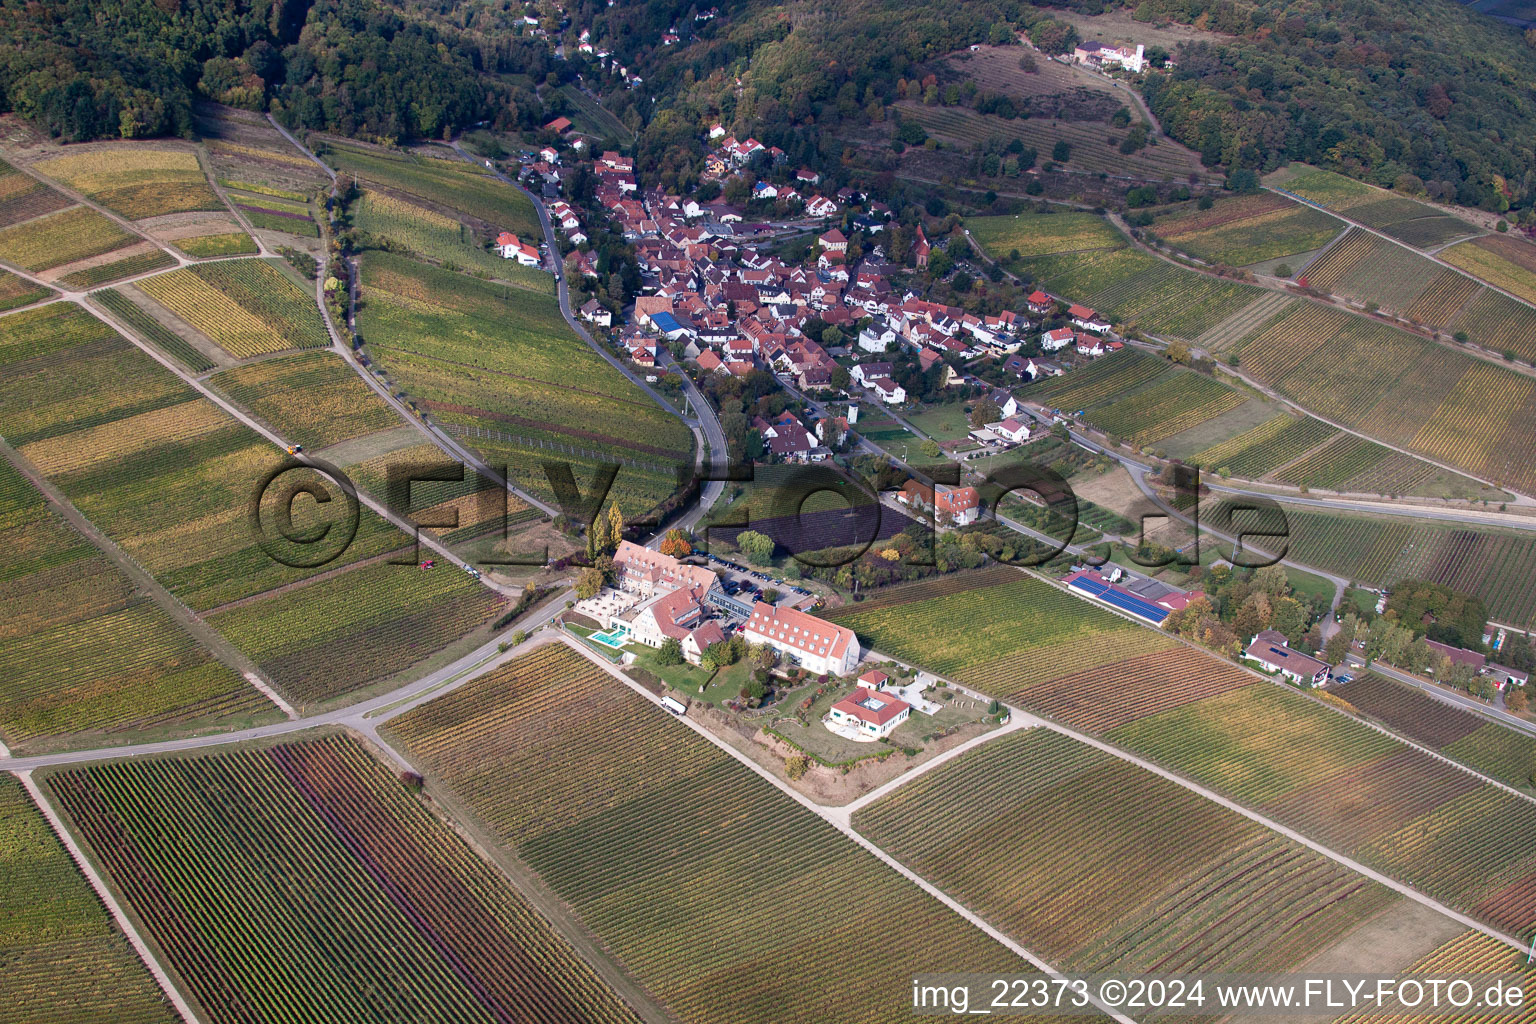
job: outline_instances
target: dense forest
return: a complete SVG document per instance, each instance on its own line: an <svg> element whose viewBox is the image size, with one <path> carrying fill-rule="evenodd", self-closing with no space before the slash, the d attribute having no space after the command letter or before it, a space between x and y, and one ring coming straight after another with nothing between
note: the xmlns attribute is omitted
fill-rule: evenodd
<svg viewBox="0 0 1536 1024"><path fill-rule="evenodd" d="M375 0L124 0L3 0L0 27L0 103L65 141L191 133L193 102L200 96L251 109L270 109L290 124L380 138L441 137L481 120L524 127L538 123L542 111L532 87L553 59L545 41L502 35L497 41L415 17Z"/></svg>

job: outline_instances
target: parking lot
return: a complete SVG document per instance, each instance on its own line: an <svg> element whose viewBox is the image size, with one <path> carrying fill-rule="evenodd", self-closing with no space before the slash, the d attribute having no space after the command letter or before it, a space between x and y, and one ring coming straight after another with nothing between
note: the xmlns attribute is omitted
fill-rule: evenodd
<svg viewBox="0 0 1536 1024"><path fill-rule="evenodd" d="M712 555L706 555L712 568L726 572L722 582L728 592L744 599L761 599L762 591L777 590L779 595L777 605L790 605L814 596L813 591L780 580L761 570Z"/></svg>

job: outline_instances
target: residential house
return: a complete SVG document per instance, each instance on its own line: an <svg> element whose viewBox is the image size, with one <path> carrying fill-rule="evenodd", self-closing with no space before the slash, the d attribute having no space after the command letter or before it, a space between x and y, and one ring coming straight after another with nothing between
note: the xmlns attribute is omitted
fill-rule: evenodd
<svg viewBox="0 0 1536 1024"><path fill-rule="evenodd" d="M1055 302L1050 295L1040 290L1036 290L1030 294L1027 300L1027 307L1031 313L1038 315L1048 315L1055 309Z"/></svg>
<svg viewBox="0 0 1536 1024"><path fill-rule="evenodd" d="M611 312L594 298L589 300L581 306L579 311L582 318L604 328L611 326Z"/></svg>
<svg viewBox="0 0 1536 1024"><path fill-rule="evenodd" d="M895 405L905 402L906 394L905 389L888 378L882 378L873 382L873 390L884 404Z"/></svg>
<svg viewBox="0 0 1536 1024"><path fill-rule="evenodd" d="M835 215L839 208L835 201L819 195L815 195L805 201L805 212L811 217L829 217Z"/></svg>
<svg viewBox="0 0 1536 1024"><path fill-rule="evenodd" d="M515 234L508 232L501 232L496 239L496 249L503 258L514 259L521 265L535 267L540 266L542 260L537 248L521 243Z"/></svg>
<svg viewBox="0 0 1536 1024"><path fill-rule="evenodd" d="M936 513L946 516L957 526L964 526L973 523L980 515L981 501L978 489L972 486L967 486L947 490L937 493L934 505Z"/></svg>
<svg viewBox="0 0 1536 1024"><path fill-rule="evenodd" d="M859 348L864 351L874 353L882 353L886 352L890 344L897 340L898 334L884 318L875 318L859 332L857 344Z"/></svg>
<svg viewBox="0 0 1536 1024"><path fill-rule="evenodd" d="M724 642L727 638L718 620L711 619L705 621L687 634L680 643L682 653L686 662L696 667L700 664L704 655L712 645Z"/></svg>
<svg viewBox="0 0 1536 1024"><path fill-rule="evenodd" d="M989 393L988 397L998 409L1001 415L1005 417L1013 417L1019 410L1020 406L1015 396L1005 390L997 389Z"/></svg>
<svg viewBox="0 0 1536 1024"><path fill-rule="evenodd" d="M1017 418L1009 417L999 423L987 425L989 429L996 435L1012 443L1021 444L1027 442L1031 436L1031 426L1029 420L1021 420Z"/></svg>
<svg viewBox="0 0 1536 1024"><path fill-rule="evenodd" d="M1331 667L1325 662L1299 651L1289 648L1287 637L1275 630L1264 630L1254 636L1244 653L1246 657L1256 662L1267 672L1279 674L1302 686L1315 686L1326 682L1331 672Z"/></svg>
<svg viewBox="0 0 1536 1024"><path fill-rule="evenodd" d="M1108 330L1111 324L1091 308L1074 304L1069 307L1068 314L1074 325L1084 330L1102 333Z"/></svg>
<svg viewBox="0 0 1536 1024"><path fill-rule="evenodd" d="M820 235L818 240L824 251L836 253L846 253L847 247L847 239L838 228L834 228Z"/></svg>
<svg viewBox="0 0 1536 1024"><path fill-rule="evenodd" d="M911 706L892 695L860 686L847 697L835 703L830 710L828 719L841 726L856 729L860 735L876 740L887 737L910 717Z"/></svg>
<svg viewBox="0 0 1536 1024"><path fill-rule="evenodd" d="M846 675L857 665L861 651L852 629L835 625L799 610L758 602L744 626L742 634L748 643L758 644L765 643L777 650L788 662L795 664L814 674Z"/></svg>
<svg viewBox="0 0 1536 1024"><path fill-rule="evenodd" d="M1058 351L1073 343L1076 335L1072 328L1064 327L1042 333L1040 342L1042 349L1046 351Z"/></svg>

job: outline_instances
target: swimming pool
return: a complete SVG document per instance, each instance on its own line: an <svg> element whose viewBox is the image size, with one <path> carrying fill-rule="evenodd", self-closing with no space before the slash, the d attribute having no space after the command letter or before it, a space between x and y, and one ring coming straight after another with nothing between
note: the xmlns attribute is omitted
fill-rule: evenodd
<svg viewBox="0 0 1536 1024"><path fill-rule="evenodd" d="M615 650L621 650L625 644L625 633L615 629L608 632L590 634L589 639L597 643Z"/></svg>

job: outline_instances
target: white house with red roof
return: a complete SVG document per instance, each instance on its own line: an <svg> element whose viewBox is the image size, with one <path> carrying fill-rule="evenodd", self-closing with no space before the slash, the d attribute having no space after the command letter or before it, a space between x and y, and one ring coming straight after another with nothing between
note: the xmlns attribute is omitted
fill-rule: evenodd
<svg viewBox="0 0 1536 1024"><path fill-rule="evenodd" d="M957 526L964 526L975 522L980 515L981 501L978 489L972 485L945 490L935 496L935 512L948 517Z"/></svg>
<svg viewBox="0 0 1536 1024"><path fill-rule="evenodd" d="M847 249L847 239L839 229L833 228L819 236L818 241L826 252L845 253Z"/></svg>
<svg viewBox="0 0 1536 1024"><path fill-rule="evenodd" d="M540 265L542 261L536 247L527 245L521 242L516 235L510 232L501 232L496 239L496 249L503 258L516 260L521 265L536 267Z"/></svg>
<svg viewBox="0 0 1536 1024"><path fill-rule="evenodd" d="M757 602L741 633L749 643L766 644L778 651L786 660L815 674L846 675L854 669L860 659L860 647L853 631L795 609Z"/></svg>
<svg viewBox="0 0 1536 1024"><path fill-rule="evenodd" d="M1053 298L1048 294L1040 290L1036 290L1030 294L1027 300L1027 304L1029 311L1038 315L1049 314L1055 307Z"/></svg>
<svg viewBox="0 0 1536 1024"><path fill-rule="evenodd" d="M633 641L659 649L668 638L681 642L704 621L703 608L694 590L684 588L660 594L643 604L628 618L630 637Z"/></svg>
<svg viewBox="0 0 1536 1024"><path fill-rule="evenodd" d="M1301 685L1320 685L1328 680L1332 668L1326 662L1289 647L1287 637L1275 630L1264 630L1254 636L1244 653L1246 657L1256 662L1267 672L1279 674Z"/></svg>
<svg viewBox="0 0 1536 1024"><path fill-rule="evenodd" d="M1041 348L1046 351L1058 351L1066 347L1074 341L1075 333L1070 327L1064 327L1045 332L1041 336Z"/></svg>
<svg viewBox="0 0 1536 1024"><path fill-rule="evenodd" d="M710 647L727 639L719 621L711 619L696 627L681 640L680 645L683 656L688 663L696 666L700 664L704 655Z"/></svg>
<svg viewBox="0 0 1536 1024"><path fill-rule="evenodd" d="M831 724L841 727L838 731L853 730L855 739L875 741L888 736L910 717L911 706L892 695L860 686L847 697L835 703L829 711L828 718Z"/></svg>
<svg viewBox="0 0 1536 1024"><path fill-rule="evenodd" d="M1028 441L1031 436L1031 427L1028 420L1021 420L1017 418L1009 417L996 424L989 424L988 428L996 435L1010 442L1022 444Z"/></svg>
<svg viewBox="0 0 1536 1024"><path fill-rule="evenodd" d="M835 201L819 195L815 195L805 201L805 212L809 215L815 217L828 217L837 213L839 208Z"/></svg>
<svg viewBox="0 0 1536 1024"><path fill-rule="evenodd" d="M1111 324L1091 308L1074 304L1069 307L1068 314L1071 318L1074 325L1082 329L1102 333L1110 328Z"/></svg>

